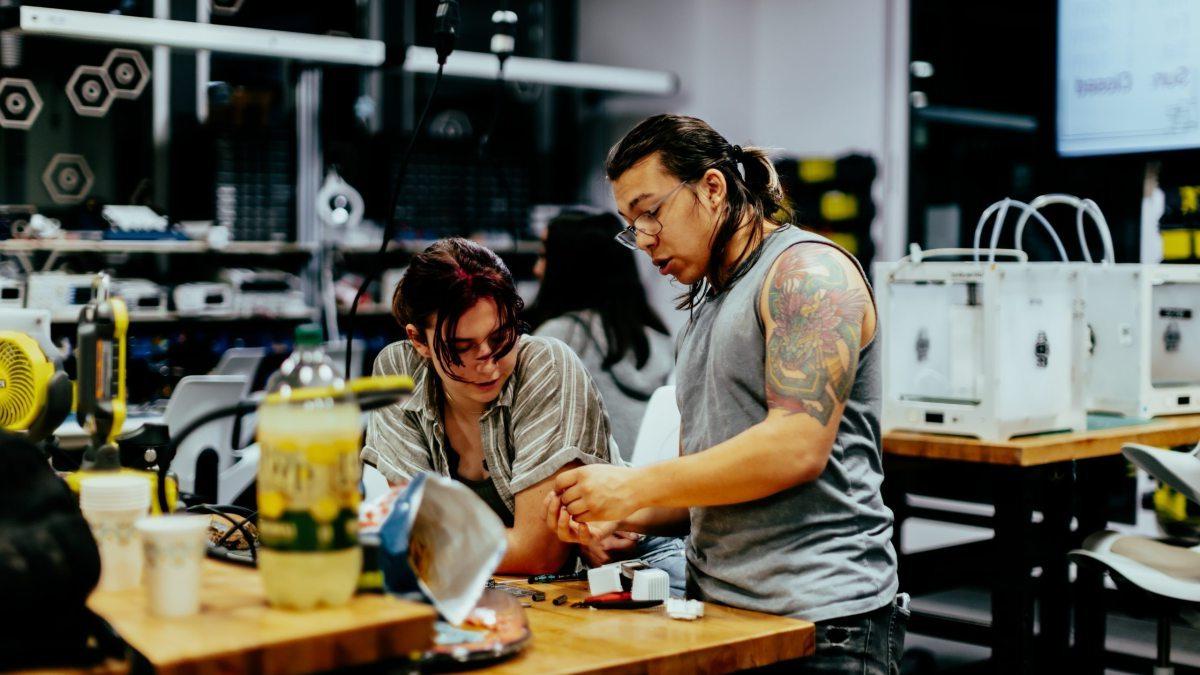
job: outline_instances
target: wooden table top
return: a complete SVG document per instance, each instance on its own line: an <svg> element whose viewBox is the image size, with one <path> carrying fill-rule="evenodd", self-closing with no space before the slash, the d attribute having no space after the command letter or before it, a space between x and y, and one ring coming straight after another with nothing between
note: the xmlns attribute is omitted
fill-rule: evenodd
<svg viewBox="0 0 1200 675"><path fill-rule="evenodd" d="M565 582L552 584L520 585L546 592L546 601L533 603L525 610L534 636L530 645L514 658L477 672L490 675L540 673L602 673L609 675L624 673L670 674L677 673L724 673L812 655L815 648L815 626L809 622L706 603L704 618L692 622L669 619L662 607L634 610L601 610L573 608L569 605L588 596L587 582ZM553 599L565 593L570 602L555 607Z"/></svg>
<svg viewBox="0 0 1200 675"><path fill-rule="evenodd" d="M1047 434L1004 441L984 441L966 437L896 431L886 433L883 438L884 452L888 455L1016 466L1032 466L1083 459L1118 455L1125 443L1138 443L1162 447L1196 443L1200 438L1200 415L1180 415L1156 418L1144 424L1098 429L1080 433Z"/></svg>
<svg viewBox="0 0 1200 675"><path fill-rule="evenodd" d="M257 570L207 559L204 570L201 613L181 619L160 619L149 614L144 588L92 593L87 606L108 621L125 641L147 659L159 674L202 672L297 672L326 670L404 655L427 648L432 642L435 613L430 606L381 595L356 595L346 606L301 612L273 609L267 606L260 576Z"/></svg>

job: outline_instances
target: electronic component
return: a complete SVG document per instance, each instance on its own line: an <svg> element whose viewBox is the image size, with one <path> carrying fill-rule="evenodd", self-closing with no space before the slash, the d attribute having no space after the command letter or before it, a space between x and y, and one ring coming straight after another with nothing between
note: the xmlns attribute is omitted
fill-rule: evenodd
<svg viewBox="0 0 1200 675"><path fill-rule="evenodd" d="M121 232L165 232L170 224L167 218L159 214L149 207L137 205L105 205L102 209L102 216L110 225L113 230Z"/></svg>
<svg viewBox="0 0 1200 675"><path fill-rule="evenodd" d="M553 583L563 581L580 581L586 579L587 570L580 570L582 571L565 574L546 574L530 576L526 582L533 584Z"/></svg>
<svg viewBox="0 0 1200 675"><path fill-rule="evenodd" d="M897 429L966 435L988 440L1006 440L1015 436L1054 431L1085 431L1084 350L1083 271L1053 264L928 261L939 252L918 250L895 263L880 263L874 266L882 337L884 372L883 430Z"/></svg>
<svg viewBox="0 0 1200 675"><path fill-rule="evenodd" d="M148 280L142 279L123 279L111 281L113 295L124 299L129 311L135 315L166 315L168 311L168 296L164 288Z"/></svg>
<svg viewBox="0 0 1200 675"><path fill-rule="evenodd" d="M663 601L669 597L669 589L670 583L669 576L665 571L655 568L638 570L634 573L631 594L631 598L636 601L658 600Z"/></svg>
<svg viewBox="0 0 1200 675"><path fill-rule="evenodd" d="M217 126L213 143L216 177L214 197L214 226L225 226L234 241L291 241L294 237L295 205L294 178L288 168L295 165L294 139L282 130Z"/></svg>
<svg viewBox="0 0 1200 675"><path fill-rule="evenodd" d="M234 300L232 287L226 283L219 283L200 282L182 284L174 288L173 296L176 312L181 316L201 316L230 315L234 313Z"/></svg>
<svg viewBox="0 0 1200 675"><path fill-rule="evenodd" d="M22 281L5 277L0 277L0 308L23 308L25 305L25 285Z"/></svg>
<svg viewBox="0 0 1200 675"><path fill-rule="evenodd" d="M618 562L613 564L605 565L588 570L588 576L589 590L592 596L599 596L610 593L623 592L621 566Z"/></svg>
<svg viewBox="0 0 1200 675"><path fill-rule="evenodd" d="M669 598L665 601L667 614L671 619L686 620L695 620L704 617L704 603L696 600L674 599Z"/></svg>
<svg viewBox="0 0 1200 675"><path fill-rule="evenodd" d="M545 594L544 592L517 586L509 585L510 582L497 582L491 578L487 583L486 588L495 589L501 591L518 598L529 598L534 602L541 602L545 600Z"/></svg>
<svg viewBox="0 0 1200 675"><path fill-rule="evenodd" d="M1167 414L1200 412L1200 321L1200 265L1135 264L1078 265L1086 275L1087 320L1089 331L1087 346L1091 356L1088 371L1088 410L1146 418Z"/></svg>
<svg viewBox="0 0 1200 675"><path fill-rule="evenodd" d="M269 316L300 317L311 315L312 311L304 301L304 296L300 288L300 279L294 275L276 271L260 271L244 269L227 269L222 272L223 280L229 284L233 291L234 310L237 315L245 317L263 315Z"/></svg>
<svg viewBox="0 0 1200 675"><path fill-rule="evenodd" d="M92 282L95 275L87 274L73 274L58 272L31 273L27 278L26 297L26 308L50 310L56 320L76 320L80 310L92 299Z"/></svg>
<svg viewBox="0 0 1200 675"><path fill-rule="evenodd" d="M1014 200L1004 200L993 206L999 210L1006 204L1024 210L1016 225L1015 240L1020 246L1024 227L1032 216L1049 228L1040 210L1053 206L1073 208L1082 254L1087 262L1039 263L1039 267L1082 273L1085 284L1084 300L1087 328L1085 343L1086 407L1089 411L1147 418L1164 414L1200 412L1200 350L1190 349L1200 337L1200 265L1114 264L1116 258L1107 221L1095 201L1067 194L1046 194L1033 199L1026 208ZM1092 221L1103 249L1103 261L1094 264L1083 230L1085 216ZM988 214L977 226L977 238ZM999 234L993 229L993 246Z"/></svg>

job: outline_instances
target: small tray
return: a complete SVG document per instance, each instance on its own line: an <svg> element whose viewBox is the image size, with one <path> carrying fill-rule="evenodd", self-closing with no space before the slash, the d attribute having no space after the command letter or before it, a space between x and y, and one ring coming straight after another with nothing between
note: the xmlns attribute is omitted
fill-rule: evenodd
<svg viewBox="0 0 1200 675"><path fill-rule="evenodd" d="M423 653L419 664L424 672L460 667L464 664L479 665L499 661L520 652L530 642L532 635L524 610L517 598L497 589L487 589L466 623L459 628L440 621L435 626L435 646ZM495 624L489 627L472 622L479 614L495 616Z"/></svg>

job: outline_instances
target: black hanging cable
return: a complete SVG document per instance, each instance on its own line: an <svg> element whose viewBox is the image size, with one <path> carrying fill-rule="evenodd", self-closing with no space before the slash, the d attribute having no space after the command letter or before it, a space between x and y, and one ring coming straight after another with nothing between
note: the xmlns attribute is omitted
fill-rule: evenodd
<svg viewBox="0 0 1200 675"><path fill-rule="evenodd" d="M412 152L419 137L443 76L444 65L455 45L459 21L458 0L440 0L435 11L434 45L437 56L438 67L432 88L419 116L400 164L392 189L381 244L375 255L375 262L369 266L357 290L347 316L346 329L346 352L343 373L352 373L354 328L360 302L366 290L381 273L386 264L387 248L395 234L398 224L396 216L400 193L407 173Z"/></svg>
<svg viewBox="0 0 1200 675"><path fill-rule="evenodd" d="M233 534L241 533L248 546L252 560L257 561L257 548L256 537L252 535L248 528L248 524L252 523L257 515L256 511L230 505L217 506L209 504L201 504L186 508L188 513L202 513L220 517L229 522L230 528L213 545L226 548ZM242 520L234 520L233 515L241 516Z"/></svg>
<svg viewBox="0 0 1200 675"><path fill-rule="evenodd" d="M168 448L158 466L157 497L161 512L165 515L172 511L166 492L166 480L170 465L183 441L199 428L215 420L230 416L246 414L257 410L262 402L257 400L244 400L237 403L212 410L198 417L183 427L179 432L171 438ZM396 392L384 391L380 392L364 392L355 397L361 411L370 411L396 402L400 398ZM240 507L222 506L228 510Z"/></svg>
<svg viewBox="0 0 1200 675"><path fill-rule="evenodd" d="M173 509L168 499L166 487L168 471L181 443L197 429L213 421L224 417L254 412L258 406L258 401L242 401L235 404L215 409L204 414L193 420L172 437L167 450L159 460L156 490L160 512L164 515L171 513Z"/></svg>

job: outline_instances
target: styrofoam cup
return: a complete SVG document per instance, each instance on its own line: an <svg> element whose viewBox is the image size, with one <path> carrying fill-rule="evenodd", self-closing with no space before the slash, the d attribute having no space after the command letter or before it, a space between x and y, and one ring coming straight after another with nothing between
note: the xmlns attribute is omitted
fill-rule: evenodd
<svg viewBox="0 0 1200 675"><path fill-rule="evenodd" d="M106 591L133 588L140 583L143 569L142 548L135 522L146 515L150 505L149 483L143 478L135 476L114 475L87 477L80 482L80 500L81 510L97 543L101 559L101 574L98 587Z"/></svg>
<svg viewBox="0 0 1200 675"><path fill-rule="evenodd" d="M181 617L195 614L199 611L202 562L204 558L210 518L206 516L171 515L161 517L143 518L137 522L137 529L141 534L145 552L146 568L145 580L151 613L161 617Z"/></svg>
<svg viewBox="0 0 1200 675"><path fill-rule="evenodd" d="M82 510L120 510L136 508L150 508L150 482L144 477L124 474L88 476L80 482L80 505Z"/></svg>

